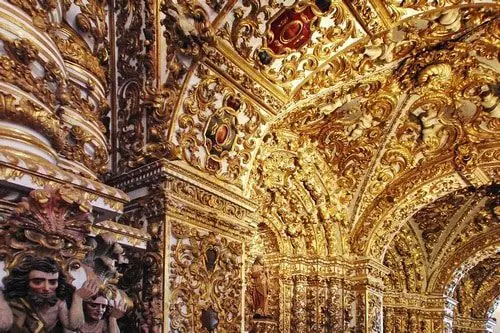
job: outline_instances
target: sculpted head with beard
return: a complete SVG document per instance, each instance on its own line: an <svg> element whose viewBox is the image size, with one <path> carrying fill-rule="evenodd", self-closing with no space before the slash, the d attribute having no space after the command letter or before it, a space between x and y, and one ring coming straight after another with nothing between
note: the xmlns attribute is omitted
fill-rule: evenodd
<svg viewBox="0 0 500 333"><path fill-rule="evenodd" d="M84 325L83 301L89 299L99 291L99 281L86 281L82 287L75 291L73 287L67 283L62 267L51 257L27 257L11 270L8 276L3 279L4 289L4 297L0 297L0 316L8 315L12 316L12 332L63 332L63 328L76 331ZM0 331L4 328L0 321Z"/></svg>
<svg viewBox="0 0 500 333"><path fill-rule="evenodd" d="M22 263L13 269L8 276L4 278L4 295L6 300L23 299L36 309L48 306L54 306L60 300L70 300L72 295L73 287L68 284L60 266L54 259L47 257L39 258L31 257L27 257Z"/></svg>

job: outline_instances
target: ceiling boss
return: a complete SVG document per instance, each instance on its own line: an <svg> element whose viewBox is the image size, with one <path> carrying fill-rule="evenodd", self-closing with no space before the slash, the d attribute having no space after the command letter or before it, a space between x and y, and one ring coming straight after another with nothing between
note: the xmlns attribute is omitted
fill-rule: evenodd
<svg viewBox="0 0 500 333"><path fill-rule="evenodd" d="M314 5L301 2L291 7L280 10L268 24L264 45L258 53L258 58L262 64L267 65L271 63L274 57L286 55L292 51L296 51L303 46L310 40L313 33L318 28L321 17L325 15L330 10L331 0L316 0Z"/></svg>

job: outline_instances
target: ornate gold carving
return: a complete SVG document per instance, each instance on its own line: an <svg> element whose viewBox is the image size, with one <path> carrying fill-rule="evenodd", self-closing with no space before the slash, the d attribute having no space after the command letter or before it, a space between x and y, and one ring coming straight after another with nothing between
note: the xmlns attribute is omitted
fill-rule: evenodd
<svg viewBox="0 0 500 333"><path fill-rule="evenodd" d="M329 176L330 172L326 163L321 155L317 153L314 145L307 140L302 140L291 133L287 136L274 133L269 133L264 140L267 146L265 150L261 150L260 155L257 159L257 167L252 175L253 195L263 206L261 213L265 223L283 243L281 251L287 254L322 256L332 256L343 252L343 246L339 234L345 212L343 207L339 204L332 206L337 202L344 203L346 192L336 191L337 187Z"/></svg>
<svg viewBox="0 0 500 333"><path fill-rule="evenodd" d="M1 54L0 59L0 77L3 81L14 85L28 92L30 92L41 101L51 108L55 107L56 101L56 96L49 88L48 84L43 78L35 77L29 67L25 64L16 61L11 58ZM23 52L19 49L13 52Z"/></svg>
<svg viewBox="0 0 500 333"><path fill-rule="evenodd" d="M69 61L73 62L82 66L100 79L101 83L106 84L107 80L106 74L104 70L99 61L84 42L79 37L75 36L71 36L67 38L64 38L57 36L52 37L55 41L57 46L64 58Z"/></svg>
<svg viewBox="0 0 500 333"><path fill-rule="evenodd" d="M391 271L384 279L384 286L386 290L413 293L420 293L424 291L424 280L426 276L426 272L425 268L427 264L418 240L408 226L404 226L394 239L384 258L384 265L388 267Z"/></svg>
<svg viewBox="0 0 500 333"><path fill-rule="evenodd" d="M164 309L164 302L163 298L166 293L164 282L166 278L164 250L169 242L164 231L169 229L166 223L165 216L167 209L165 203L165 192L160 184L148 188L148 195L131 201L127 207L125 213L120 220L120 224L114 227L121 228L125 225L125 230L135 229L141 229L142 239L148 238L145 252L134 251L130 269L127 275L138 283L129 287L136 291L134 303L137 310L136 317L132 317L131 326L137 326L144 330L152 332L159 332L164 324L167 313Z"/></svg>
<svg viewBox="0 0 500 333"><path fill-rule="evenodd" d="M223 38L237 51L239 55L259 71L265 78L278 85L288 94L310 73L321 66L324 61L346 44L350 37L357 38L362 34L356 28L353 17L340 1L332 1L328 10L324 13L316 7L312 7L313 12L318 15L317 20L313 29L316 35L301 47L297 49L288 49L284 55L271 56L271 63L266 61L262 62L262 52L271 52L265 45L266 34L273 34L263 22L280 13L281 2L250 2L238 5L233 9L234 15L234 21L226 23L218 33ZM297 10L303 10L304 5L297 4Z"/></svg>
<svg viewBox="0 0 500 333"><path fill-rule="evenodd" d="M271 111L271 113L276 114L281 111L285 104L286 96L283 94L271 84L266 84L267 81L260 82L254 77L250 77L252 69L244 70L245 66L238 64L238 58L232 53L234 52L231 48L227 47L225 43L220 42L214 47L208 47L206 50L206 59L203 61L212 65L212 67L220 69L222 74L225 74L239 88L246 92L256 100L262 107Z"/></svg>
<svg viewBox="0 0 500 333"><path fill-rule="evenodd" d="M459 230L455 236L451 245L455 248L465 243L474 237L478 235L486 232L490 229L498 228L500 224L500 212L498 212L498 208L500 205L500 199L498 196L498 190L493 186L491 190L483 189L484 193L480 193L480 197L486 195L486 199L481 206L479 211L475 215L468 219L460 231Z"/></svg>
<svg viewBox="0 0 500 333"><path fill-rule="evenodd" d="M88 91L80 91L75 84L68 80L59 63L53 62L59 60L60 53L50 54L48 58L57 60L47 60L47 41L31 41L25 38L9 40L3 34L0 38L4 41L6 55L0 56L0 70L3 81L11 84L35 97L49 109L54 110L52 115L24 97L19 101L22 112L18 115L9 115L7 119L30 127L47 136L52 142L55 148L78 164L78 157L84 157L86 154L76 154L68 148L70 145L66 137L66 128L61 116L64 111L61 106L70 107L79 111L83 118L90 121L102 131L106 131L100 120L102 112L107 112L106 103L102 97L97 101L90 102L88 95L90 90L96 89L88 82ZM104 85L107 80L99 62L93 63L95 57L87 51L85 44L77 38L67 41L62 38L63 31L71 30L70 26L63 28L54 22L46 38L50 36L60 48L63 54L72 54L69 60L88 68L93 74L98 75ZM100 174L107 159L107 147L99 144L93 148L98 159L105 160L94 165L88 162L82 163L91 169L95 168L96 173ZM45 8L48 4L44 3L34 8ZM50 4L50 10L56 9L56 4ZM12 88L10 92L15 94L16 89ZM43 52L37 48L43 47ZM44 113L46 119L41 118ZM57 28L62 31L56 32Z"/></svg>
<svg viewBox="0 0 500 333"><path fill-rule="evenodd" d="M47 136L62 155L97 172L104 172L108 153L93 129L106 130L99 120L110 111L104 101L108 54L113 49L112 69L114 115L118 114L112 139L119 174L141 166L116 182L136 195L149 194L132 201L123 222L149 233L151 237L106 221L100 227L121 234L123 243L143 246L147 242L145 252L136 253L129 288L136 296L137 313L127 321L136 330L160 331L170 310L170 329L240 331L241 327L289 332L381 331L382 308L386 306L387 332L442 332L453 327L453 301L428 294L457 291L458 330L481 325L466 315L477 307L477 317L486 311L477 303L492 299L496 261L483 258L498 250L497 195L490 190L465 188L497 182L500 175L498 88L498 5L473 5L444 0L439 3L385 0L292 2L246 2L209 0L199 3L181 0L153 1L119 0L112 9L103 0L64 1L64 8L53 1L27 3L9 0L32 16L34 24L53 38L66 61L67 71L43 60L54 47L45 40L42 49L25 39L4 40L3 85L28 92L34 100L21 99L11 91L0 96L0 113L7 120L28 126ZM97 182L80 178L8 147L0 153L3 178L14 184L78 183L79 195L107 209L120 209L126 196ZM241 264L262 253L270 265L274 289L270 294L272 320L250 320L242 298L249 282ZM311 9L316 19L308 43L270 53L270 26L286 11ZM116 45L108 46L107 22L116 36ZM362 255L374 256L379 263L355 261ZM173 163L158 161L151 167L144 164L164 158L178 160ZM65 20L75 19L66 26L59 26L60 13ZM397 22L407 16L434 9L440 9ZM256 212L252 203L234 195L244 195L259 206ZM37 109L35 98L43 102L48 109ZM391 268L386 278L381 262ZM482 260L475 270L466 266ZM171 303L161 301L169 294ZM382 288L387 291L382 304Z"/></svg>
<svg viewBox="0 0 500 333"><path fill-rule="evenodd" d="M167 44L173 47L177 51L184 55L191 56L196 58L202 55L204 44L213 42L214 33L207 13L202 6L190 1L180 0L169 0L162 3L161 11L166 15L162 23L167 28L164 33Z"/></svg>
<svg viewBox="0 0 500 333"><path fill-rule="evenodd" d="M90 35L93 39L92 54L99 59L101 64L107 64L109 53L109 47L107 38L108 36L106 10L107 5L106 1L98 0L89 0L85 1L79 0L74 0L74 4L79 7L80 12L76 15L75 20L76 26L82 33ZM107 82L105 78L102 83ZM103 67L99 73L103 71Z"/></svg>
<svg viewBox="0 0 500 333"><path fill-rule="evenodd" d="M149 234L145 231L125 225L117 223L112 221L108 220L96 223L92 228L92 232L97 235L104 232L112 232L117 241L136 247L140 247L145 248L147 243L151 238Z"/></svg>
<svg viewBox="0 0 500 333"><path fill-rule="evenodd" d="M172 233L175 240L172 246L172 254L171 275L170 328L174 330L202 332L209 327L205 324L204 317L210 315L212 325L219 330L227 332L236 332L240 330L241 303L241 259L242 251L241 244L230 241L223 237L210 233L195 230L175 222L172 226Z"/></svg>
<svg viewBox="0 0 500 333"><path fill-rule="evenodd" d="M422 238L429 260L435 250L435 246L439 243L440 237L447 227L453 217L466 202L467 201L470 190L466 189L445 197L439 199L417 212L412 218L413 222L418 226L419 231L421 231Z"/></svg>
<svg viewBox="0 0 500 333"><path fill-rule="evenodd" d="M9 0L10 3L18 7L27 13L31 18L34 26L42 30L48 30L52 26L51 21L49 17L50 12L56 8L56 4L54 0L46 1L39 1Z"/></svg>
<svg viewBox="0 0 500 333"><path fill-rule="evenodd" d="M292 128L298 133L307 135L312 138L330 166L337 175L336 184L345 189L357 187L383 141L389 126L392 122L398 102L399 88L394 82L381 82L374 80L355 86L352 92L346 100L334 98L339 96L330 96L289 115L283 126Z"/></svg>
<svg viewBox="0 0 500 333"><path fill-rule="evenodd" d="M394 64L410 56L417 57L423 49L429 50L441 41L455 39L476 26L472 17L479 20L490 21L494 26L493 19L496 11L494 7L486 6L482 7L468 7L444 10L440 13L431 13L422 15L419 19L426 21L426 24L419 25L413 20L404 21L393 30L376 37L365 43L360 43L352 46L345 52L337 54L307 78L295 94L297 99L302 99L313 94L319 90L328 88L340 83L352 80L358 76L365 76L386 65ZM447 17L453 15L457 18L450 22ZM484 46L492 44L481 42L481 49L485 49ZM401 38L395 38L396 31Z"/></svg>
<svg viewBox="0 0 500 333"><path fill-rule="evenodd" d="M393 20L399 20L412 15L425 11L429 11L435 9L443 8L463 3L462 2L453 0L446 0L431 2L422 1L418 0L404 1L398 0L381 0L382 4L386 7L390 15ZM450 10L449 14L443 17L442 20L453 24L453 23L458 24L457 20L457 16L455 12L451 11ZM474 1L474 3L488 3L485 1Z"/></svg>
<svg viewBox="0 0 500 333"><path fill-rule="evenodd" d="M382 18L379 15L375 10L373 5L368 1L358 0L353 1L345 1L348 6L352 9L354 14L360 17L360 22L363 26L366 31L371 35L376 34L382 32L385 28Z"/></svg>
<svg viewBox="0 0 500 333"><path fill-rule="evenodd" d="M95 201L102 197L105 206L117 212L123 210L123 204L128 201L128 196L121 191L103 184L62 170L56 166L43 160L34 159L31 155L27 156L20 152L11 153L5 150L0 152L1 175L5 176L4 180L9 180L14 181L18 178L26 176L35 184L41 187L48 185L55 185L59 186L64 183L70 183L76 188L82 192L84 197L95 204Z"/></svg>
<svg viewBox="0 0 500 333"><path fill-rule="evenodd" d="M107 171L108 153L105 147L95 142L95 138L82 129L80 126L73 126L70 131L69 134L72 144L68 142L64 148L63 152L66 157L71 160L78 161L96 173L101 174ZM92 153L89 154L86 149L92 149Z"/></svg>
<svg viewBox="0 0 500 333"><path fill-rule="evenodd" d="M83 243L92 223L91 214L92 207L72 186L64 185L57 188L47 187L42 190L35 190L31 192L28 198L24 198L14 211L13 217L7 220L2 229L2 237L5 241L1 252L7 256L9 267L14 267L25 255L50 255L60 258L64 257L71 258L77 256L79 251L84 249Z"/></svg>
<svg viewBox="0 0 500 333"><path fill-rule="evenodd" d="M55 147L60 149L65 145L67 133L61 128L60 120L52 113L28 100L19 100L12 95L0 93L0 118L22 124L44 133L51 140Z"/></svg>
<svg viewBox="0 0 500 333"><path fill-rule="evenodd" d="M168 140L167 134L171 128L171 117L182 94L182 81L185 77L187 71L185 65L181 63L174 52L167 51L167 81L163 88L155 87L157 65L155 40L159 37L156 34L155 9L153 1L123 1L116 8L117 23L116 21L117 38L118 106L117 129L118 144L116 148L119 152L118 171L125 171L145 164L159 158L177 159L180 155L177 147ZM144 18L141 11L145 12Z"/></svg>
<svg viewBox="0 0 500 333"><path fill-rule="evenodd" d="M252 160L252 156L256 148L256 141L260 132L260 127L264 121L256 108L252 103L230 87L222 80L204 66L200 66L197 73L201 80L189 92L183 103L184 114L179 117L178 122L179 129L176 130L175 138L180 147L183 159L191 165L201 169L231 183L242 186L242 179L248 171L248 166ZM211 123L210 120L216 117L222 117L223 112L228 112L234 125L226 127L227 135L231 134L234 138L234 142L217 154L210 150L207 144L207 130Z"/></svg>
<svg viewBox="0 0 500 333"><path fill-rule="evenodd" d="M247 210L207 191L203 190L196 186L188 183L183 180L171 177L173 178L167 178L165 190L169 193L181 199L194 202L199 205L205 206L230 216L239 220L243 220L247 214Z"/></svg>
<svg viewBox="0 0 500 333"><path fill-rule="evenodd" d="M486 318L488 307L496 296L491 299L485 298L485 296L491 297L491 288L495 289L495 285L499 282L498 277L500 270L499 255L495 255L482 261L469 271L465 277L460 282L455 291L456 298L458 302L457 307L458 316L464 317L480 319Z"/></svg>

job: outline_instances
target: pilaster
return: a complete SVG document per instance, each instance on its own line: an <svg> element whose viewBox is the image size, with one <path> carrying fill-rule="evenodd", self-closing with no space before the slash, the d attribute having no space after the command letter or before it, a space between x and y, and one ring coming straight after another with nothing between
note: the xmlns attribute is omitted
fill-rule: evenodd
<svg viewBox="0 0 500 333"><path fill-rule="evenodd" d="M161 160L144 166L113 180L114 185L128 192L132 200L126 211L133 219L129 221L134 224L142 223L148 228L153 238L148 247L148 254L155 259L159 267L157 276L153 277L156 282L156 289L148 292L152 299L152 303L163 300L162 307L156 307L150 318L166 332L171 331L196 332L239 332L244 325L244 309L245 287L244 278L246 270L245 248L255 227L249 215L255 208L252 203L236 195L226 188L209 182L195 171L189 170L172 162Z"/></svg>
<svg viewBox="0 0 500 333"><path fill-rule="evenodd" d="M388 269L376 261L371 259L361 259L354 263L350 273L350 278L351 290L354 294L354 298L347 310L354 314L348 325L350 332L363 333L377 333L382 332L383 322L383 276L388 273Z"/></svg>

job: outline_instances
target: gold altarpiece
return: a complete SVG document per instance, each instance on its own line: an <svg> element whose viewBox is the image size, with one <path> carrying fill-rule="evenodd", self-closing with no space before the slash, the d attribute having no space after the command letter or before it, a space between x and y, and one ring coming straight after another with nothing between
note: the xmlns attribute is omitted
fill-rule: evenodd
<svg viewBox="0 0 500 333"><path fill-rule="evenodd" d="M130 306L119 324L123 332L492 332L492 313L500 299L500 199L499 194L500 142L500 5L494 1L318 0L314 1L158 0L0 0L0 237L6 241L1 253L7 272L24 256L37 251L56 258L70 274L93 251L82 242L112 236L125 257L108 287L127 295ZM259 287L253 272L259 257L266 272L265 312L255 303L254 294ZM30 235L21 248L13 233ZM67 238L67 232L77 224L79 237ZM47 219L58 210L68 214Z"/></svg>

